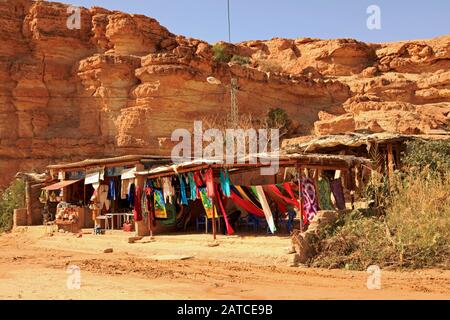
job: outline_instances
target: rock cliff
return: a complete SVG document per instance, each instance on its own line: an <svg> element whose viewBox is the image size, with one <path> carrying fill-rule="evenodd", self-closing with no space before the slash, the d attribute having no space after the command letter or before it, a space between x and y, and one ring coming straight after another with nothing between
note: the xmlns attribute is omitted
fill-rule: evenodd
<svg viewBox="0 0 450 320"><path fill-rule="evenodd" d="M0 186L5 184L17 171L39 169L51 162L136 153L151 154L168 154L170 150L170 133L177 128L191 128L194 120L213 114L226 113L229 108L229 93L224 85L212 85L206 82L207 76L213 76L228 84L232 76L239 79L239 105L241 111L260 115L274 107L284 108L293 119L298 134L327 134L360 130L414 133L428 133L434 130L450 130L450 35L428 40L381 44L369 44L349 39L323 40L306 38L296 39L276 39L223 45L229 53L248 58L248 64L214 62L212 46L206 42L173 34L155 20L141 15L131 15L96 7L80 10L80 29L69 29L66 22L71 14L66 4L43 1L19 0L0 1L0 88Z"/></svg>

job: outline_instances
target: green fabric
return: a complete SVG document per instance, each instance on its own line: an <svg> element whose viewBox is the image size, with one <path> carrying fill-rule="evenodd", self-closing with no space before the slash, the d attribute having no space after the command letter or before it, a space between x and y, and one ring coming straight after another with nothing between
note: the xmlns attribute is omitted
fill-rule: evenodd
<svg viewBox="0 0 450 320"><path fill-rule="evenodd" d="M331 200L331 191L329 181L325 179L323 179L318 181L319 188L320 200L319 207L320 205L320 210L335 210Z"/></svg>
<svg viewBox="0 0 450 320"><path fill-rule="evenodd" d="M172 226L176 224L176 214L175 205L171 203L166 203L166 207L165 207L167 215L167 219L161 220L160 221L161 224L167 226Z"/></svg>

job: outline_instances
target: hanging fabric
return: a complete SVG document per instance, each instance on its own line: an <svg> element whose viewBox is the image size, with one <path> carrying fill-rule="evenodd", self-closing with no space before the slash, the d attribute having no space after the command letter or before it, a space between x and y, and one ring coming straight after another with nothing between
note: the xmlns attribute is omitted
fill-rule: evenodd
<svg viewBox="0 0 450 320"><path fill-rule="evenodd" d="M344 191L342 186L341 179L336 179L330 182L330 187L336 202L336 207L340 210L344 210L346 209Z"/></svg>
<svg viewBox="0 0 450 320"><path fill-rule="evenodd" d="M164 200L169 202L171 203L175 194L175 192L170 178L168 177L163 177L162 180L162 186L164 198Z"/></svg>
<svg viewBox="0 0 450 320"><path fill-rule="evenodd" d="M220 171L220 174L221 188L225 196L229 198L231 195L230 183L230 179L228 170L225 169Z"/></svg>
<svg viewBox="0 0 450 320"><path fill-rule="evenodd" d="M198 200L197 193L197 187L194 178L194 174L191 172L188 173L188 178L190 193L190 200L195 201L197 198Z"/></svg>
<svg viewBox="0 0 450 320"><path fill-rule="evenodd" d="M300 209L300 204L296 196L295 196L290 183L284 183L283 186L291 198L291 199L296 206Z"/></svg>
<svg viewBox="0 0 450 320"><path fill-rule="evenodd" d="M320 197L319 200L320 200L319 207L321 210L334 210L334 207L331 200L331 190L329 181L325 178L322 178L322 179L318 181L318 185Z"/></svg>
<svg viewBox="0 0 450 320"><path fill-rule="evenodd" d="M294 200L291 198L287 197L281 193L281 192L277 186L275 185L268 185L267 187L270 191L277 199L281 199L283 201L288 204L294 205L298 207L298 201Z"/></svg>
<svg viewBox="0 0 450 320"><path fill-rule="evenodd" d="M217 209L213 206L213 203L212 198L208 197L206 188L201 188L199 190L202 202L208 219L212 219L213 217L213 208L214 210L215 217L218 217L217 213Z"/></svg>
<svg viewBox="0 0 450 320"><path fill-rule="evenodd" d="M258 195L258 197L263 208L263 211L270 230L273 235L276 231L276 228L273 217L272 212L268 203L265 195L262 186L256 186L255 188Z"/></svg>
<svg viewBox="0 0 450 320"><path fill-rule="evenodd" d="M185 180L183 175L179 175L180 190L181 198L181 204L184 205L188 205L188 200L186 194L186 185Z"/></svg>
<svg viewBox="0 0 450 320"><path fill-rule="evenodd" d="M230 235L234 234L234 231L232 227L229 222L226 211L222 202L222 194L219 192L218 187L219 186L215 185L215 192L217 196L218 204L219 202L219 207L223 215L226 226L227 234Z"/></svg>
<svg viewBox="0 0 450 320"><path fill-rule="evenodd" d="M244 186L235 186L244 200L248 201L254 205L254 206L259 208L262 209L258 199L251 193L253 192L249 190Z"/></svg>
<svg viewBox="0 0 450 320"><path fill-rule="evenodd" d="M199 189L205 185L205 184L202 178L201 172L197 171L198 172L195 172L193 176L197 189L197 196L196 194L197 199L201 199L200 192L200 190Z"/></svg>
<svg viewBox="0 0 450 320"><path fill-rule="evenodd" d="M127 199L128 199L128 203L131 208L134 206L135 192L135 184L133 183L131 183L129 187Z"/></svg>
<svg viewBox="0 0 450 320"><path fill-rule="evenodd" d="M121 186L120 195L120 199L127 199L127 197L129 190L130 186L134 179L124 179L126 180L121 180Z"/></svg>
<svg viewBox="0 0 450 320"><path fill-rule="evenodd" d="M318 203L316 193L315 185L313 180L309 178L306 178L302 180L302 185L303 205L304 211L309 222L312 221L316 214L318 210Z"/></svg>
<svg viewBox="0 0 450 320"><path fill-rule="evenodd" d="M149 227L150 228L156 225L155 216L154 195L154 190L152 186L151 180L147 180L146 186L143 193L145 194L145 203L146 211L148 212L147 223Z"/></svg>
<svg viewBox="0 0 450 320"><path fill-rule="evenodd" d="M167 214L166 207L163 194L160 190L156 190L155 188L154 193L154 203L155 217L158 219L167 219Z"/></svg>
<svg viewBox="0 0 450 320"><path fill-rule="evenodd" d="M135 191L134 202L134 206L133 213L135 222L136 221L141 221L143 220L141 202L142 193L142 189L140 186L136 186Z"/></svg>
<svg viewBox="0 0 450 320"><path fill-rule="evenodd" d="M270 186L263 186L263 188L265 192L277 205L279 210L283 213L287 212L286 201L285 201L275 193L271 190Z"/></svg>
<svg viewBox="0 0 450 320"><path fill-rule="evenodd" d="M110 200L108 200L108 185L100 185L97 190L97 199L100 205L100 209L104 208L103 207L103 205L108 212L110 208Z"/></svg>
<svg viewBox="0 0 450 320"><path fill-rule="evenodd" d="M146 192L147 188L144 188L143 192L141 194L141 205L142 217L146 222L149 217L149 208L147 200L147 196Z"/></svg>
<svg viewBox="0 0 450 320"><path fill-rule="evenodd" d="M207 192L208 197L213 198L214 198L215 194L214 181L213 169L211 168L210 168L206 170L205 175L205 180Z"/></svg>
<svg viewBox="0 0 450 320"><path fill-rule="evenodd" d="M108 200L116 200L117 198L115 183L115 181L112 177L109 182L108 196Z"/></svg>
<svg viewBox="0 0 450 320"><path fill-rule="evenodd" d="M168 226L174 226L176 223L176 219L177 217L175 205L172 203L166 203L166 205L167 219L162 220L159 222L163 225Z"/></svg>
<svg viewBox="0 0 450 320"><path fill-rule="evenodd" d="M85 179L85 185L99 183L100 181L100 174L98 171L96 172L87 173Z"/></svg>
<svg viewBox="0 0 450 320"><path fill-rule="evenodd" d="M240 193L235 187L236 186L231 186L231 200L237 205L249 213L255 215L259 217L265 217L263 210L254 205L253 203L245 199L243 199Z"/></svg>

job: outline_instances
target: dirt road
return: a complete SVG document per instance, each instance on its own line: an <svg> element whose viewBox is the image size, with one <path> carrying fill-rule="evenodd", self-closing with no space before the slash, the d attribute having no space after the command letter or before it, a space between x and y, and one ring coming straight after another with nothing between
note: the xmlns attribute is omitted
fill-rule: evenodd
<svg viewBox="0 0 450 320"><path fill-rule="evenodd" d="M218 247L208 247L209 235L178 235L157 237L155 242L128 244L127 239L128 235L118 232L101 236L83 235L82 239L71 235L59 234L49 237L41 226L0 236L0 299L450 299L450 271L434 270L409 271L405 272L382 271L382 290L367 290L367 273L342 270L329 270L288 267L290 257L283 250L289 243L289 239L280 237L220 237ZM79 290L68 290L67 285L68 265L77 265L81 271L81 286ZM104 248L114 248L114 253L103 253Z"/></svg>

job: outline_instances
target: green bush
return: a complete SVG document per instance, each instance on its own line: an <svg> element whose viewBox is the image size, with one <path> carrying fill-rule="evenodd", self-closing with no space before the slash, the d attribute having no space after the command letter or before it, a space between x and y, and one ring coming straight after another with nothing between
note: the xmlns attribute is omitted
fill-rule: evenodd
<svg viewBox="0 0 450 320"><path fill-rule="evenodd" d="M250 63L250 58L248 57L238 55L234 55L231 60L231 62L233 62L237 63L241 65L246 65Z"/></svg>
<svg viewBox="0 0 450 320"><path fill-rule="evenodd" d="M403 163L411 169L414 169L420 171L427 167L436 172L442 173L450 171L450 140L436 141L413 140L406 143L406 150L403 159Z"/></svg>
<svg viewBox="0 0 450 320"><path fill-rule="evenodd" d="M273 128L280 129L280 135L283 135L289 132L292 123L288 114L284 109L280 108L272 108L268 111L267 116L267 123L269 128Z"/></svg>
<svg viewBox="0 0 450 320"><path fill-rule="evenodd" d="M375 214L363 215L359 210L343 216L333 225L322 231L316 245L316 251L320 253L312 260L311 265L317 267L345 268L364 270L370 265L375 264L381 267L411 268L438 267L449 268L450 243L450 172L443 178L431 174L426 170L419 175L402 177L398 176L393 191L387 200L385 214Z"/></svg>
<svg viewBox="0 0 450 320"><path fill-rule="evenodd" d="M227 51L226 47L222 44L215 44L212 48L214 54L213 57L215 61L219 62L226 63L230 62L232 57L231 56Z"/></svg>
<svg viewBox="0 0 450 320"><path fill-rule="evenodd" d="M22 180L18 179L12 182L6 189L0 192L0 232L9 231L12 227L12 222L13 213L14 209L21 208L25 207L25 184Z"/></svg>

